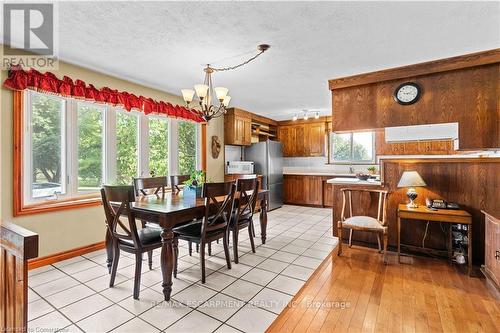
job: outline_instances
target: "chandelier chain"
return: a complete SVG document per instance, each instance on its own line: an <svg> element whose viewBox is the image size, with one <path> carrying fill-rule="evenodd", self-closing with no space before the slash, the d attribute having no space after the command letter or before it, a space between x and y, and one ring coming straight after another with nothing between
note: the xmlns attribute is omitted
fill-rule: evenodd
<svg viewBox="0 0 500 333"><path fill-rule="evenodd" d="M232 66L228 67L216 68L210 67L212 70L217 72L233 70L243 66L249 63L254 60L266 51L268 49L264 50L265 49L261 50L260 51L260 52L255 55L247 60L239 64Z"/></svg>

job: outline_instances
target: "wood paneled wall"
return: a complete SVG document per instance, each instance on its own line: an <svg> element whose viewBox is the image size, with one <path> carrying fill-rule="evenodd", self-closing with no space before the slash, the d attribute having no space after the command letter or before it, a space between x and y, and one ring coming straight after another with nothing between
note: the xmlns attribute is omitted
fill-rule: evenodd
<svg viewBox="0 0 500 333"><path fill-rule="evenodd" d="M477 265L484 263L484 217L480 210L492 210L497 207L500 196L500 158L451 158L445 159L386 160L382 160L382 177L383 187L390 191L388 205L389 237L389 245L396 246L397 239L396 220L397 204L407 202L406 189L396 187L403 170L416 170L427 183L427 187L417 189L418 194L417 203L424 204L426 197L435 198L440 198L460 204L462 208L472 214L473 220L473 263ZM425 227L425 223L418 221L403 221L402 234L401 238L403 243L417 246L421 246ZM445 249L445 235L438 223L430 223L425 245L427 248ZM366 196L358 199L358 213L369 213L373 211L373 199ZM341 200L340 194L336 185L334 192L334 213L333 222L340 218ZM361 232L355 232L353 240L376 244L376 238Z"/></svg>
<svg viewBox="0 0 500 333"><path fill-rule="evenodd" d="M422 64L414 65L330 81L330 88L332 92L332 131L347 131L369 129L380 129L385 127L454 122L459 122L459 150L470 150L500 147L500 49ZM393 97L394 90L402 83L408 81L416 82L422 89L422 95L419 101L412 105L404 106L397 103Z"/></svg>
<svg viewBox="0 0 500 333"><path fill-rule="evenodd" d="M28 265L28 259L34 258L38 256L38 235L12 224L0 221L0 332L27 332L27 293L28 283L27 279Z"/></svg>

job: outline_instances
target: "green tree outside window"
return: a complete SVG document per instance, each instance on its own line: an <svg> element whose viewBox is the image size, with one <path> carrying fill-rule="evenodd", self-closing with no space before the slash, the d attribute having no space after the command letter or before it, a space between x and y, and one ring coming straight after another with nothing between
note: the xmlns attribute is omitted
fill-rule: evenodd
<svg viewBox="0 0 500 333"><path fill-rule="evenodd" d="M62 165L61 161L62 141L61 124L63 120L63 111L64 101L57 98L37 94L33 94L32 101L31 127L32 151L32 181L33 185L32 192L32 197L41 197L53 194L54 191L61 192Z"/></svg>
<svg viewBox="0 0 500 333"><path fill-rule="evenodd" d="M168 119L152 117L149 120L149 168L151 176L167 176L168 172Z"/></svg>
<svg viewBox="0 0 500 333"><path fill-rule="evenodd" d="M130 185L132 182L133 178L137 176L138 164L138 144L137 140L138 132L138 117L132 113L117 112L116 119L117 161L117 174L116 183Z"/></svg>
<svg viewBox="0 0 500 333"><path fill-rule="evenodd" d="M103 157L103 116L105 108L78 103L78 110L78 191L97 191L103 183L103 167L102 163Z"/></svg>
<svg viewBox="0 0 500 333"><path fill-rule="evenodd" d="M179 153L178 157L179 167L179 173L185 175L193 173L196 169L196 152L197 128L195 123L182 121L178 125L178 139Z"/></svg>

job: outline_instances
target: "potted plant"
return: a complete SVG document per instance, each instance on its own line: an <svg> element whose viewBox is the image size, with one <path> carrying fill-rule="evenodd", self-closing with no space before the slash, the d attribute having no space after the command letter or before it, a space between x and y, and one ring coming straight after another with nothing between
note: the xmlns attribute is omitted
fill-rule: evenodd
<svg viewBox="0 0 500 333"><path fill-rule="evenodd" d="M184 183L185 187L184 187L183 191L185 195L193 194L197 197L201 197L202 193L202 189L203 185L206 181L206 176L204 171L202 170L198 170L191 173L190 178L186 181Z"/></svg>
<svg viewBox="0 0 500 333"><path fill-rule="evenodd" d="M377 168L375 166L371 166L367 168L368 172L373 175L375 175L377 171Z"/></svg>

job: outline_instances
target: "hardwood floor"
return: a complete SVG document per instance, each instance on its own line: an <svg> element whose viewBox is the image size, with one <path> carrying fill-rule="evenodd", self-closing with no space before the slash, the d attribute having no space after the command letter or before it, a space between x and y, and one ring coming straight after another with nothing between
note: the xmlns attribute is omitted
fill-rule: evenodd
<svg viewBox="0 0 500 333"><path fill-rule="evenodd" d="M361 331L396 332L500 332L500 303L488 292L484 279L470 278L466 275L458 272L444 260L406 257L403 259L409 264L398 264L396 254L388 253L388 265L382 264L382 255L373 250L350 248L348 246L340 258L334 252L322 264L285 310L278 317L268 329L267 333L284 332L356 332Z"/></svg>

